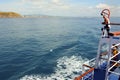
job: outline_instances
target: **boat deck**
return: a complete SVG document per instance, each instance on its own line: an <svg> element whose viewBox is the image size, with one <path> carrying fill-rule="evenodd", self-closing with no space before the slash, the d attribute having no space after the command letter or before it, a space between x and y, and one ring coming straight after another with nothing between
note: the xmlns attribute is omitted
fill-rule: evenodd
<svg viewBox="0 0 120 80"><path fill-rule="evenodd" d="M104 80L105 79L105 75L107 75L105 74L106 72L105 70L97 69L94 70L94 79L93 80ZM109 74L109 80L120 80L119 78L119 75L116 75L117 73L120 73L120 68L117 68L115 69L114 73L111 73ZM116 73L116 74L115 74Z"/></svg>

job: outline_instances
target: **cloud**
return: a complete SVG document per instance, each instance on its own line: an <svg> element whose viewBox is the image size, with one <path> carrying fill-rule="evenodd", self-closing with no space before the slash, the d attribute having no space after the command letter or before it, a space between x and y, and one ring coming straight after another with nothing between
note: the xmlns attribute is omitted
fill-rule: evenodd
<svg viewBox="0 0 120 80"><path fill-rule="evenodd" d="M96 4L96 8L105 9L105 8L110 9L112 7L106 4L101 3L97 5Z"/></svg>
<svg viewBox="0 0 120 80"><path fill-rule="evenodd" d="M13 11L23 14L41 14L46 15L61 16L91 16L95 14L93 7L94 6L86 6L78 5L71 3L67 0L21 0L21 2L19 1L18 3L17 0L15 4L13 3L11 3L7 4L7 6L12 6L10 7L6 7L6 5L5 4L0 5L0 7L4 7L1 9L5 11ZM86 13L89 11L91 13Z"/></svg>
<svg viewBox="0 0 120 80"><path fill-rule="evenodd" d="M59 3L61 1L57 0L52 0L53 3Z"/></svg>
<svg viewBox="0 0 120 80"><path fill-rule="evenodd" d="M66 2L66 0L61 0L63 1L59 0L22 0L23 2L23 3L27 6L23 8L26 8L26 12L28 12L32 14L33 13L34 15L34 13L38 14L53 15L58 16L56 15L60 16L63 15L67 15L69 12L70 7L71 7L69 3Z"/></svg>
<svg viewBox="0 0 120 80"><path fill-rule="evenodd" d="M65 3L59 0L53 0L51 1L52 5L60 6L58 7L66 5Z"/></svg>
<svg viewBox="0 0 120 80"><path fill-rule="evenodd" d="M80 3L73 3L68 0L20 0L18 1L12 2L5 4L0 4L1 9L0 10L3 11L13 11L17 12L21 14L41 14L46 15L61 16L100 16L99 13L100 13L102 9L106 8L110 9L111 13L111 15L120 16L119 13L120 15L120 6L118 5L112 5L112 6L110 5L101 3L96 5L83 5Z"/></svg>
<svg viewBox="0 0 120 80"><path fill-rule="evenodd" d="M23 0L23 2L30 5L30 7L35 7L33 8L37 7L36 8L42 7L40 8L46 9L48 8L51 9L49 8L54 9L60 9L60 8L64 9L68 9L69 5L63 2L64 1L56 0Z"/></svg>

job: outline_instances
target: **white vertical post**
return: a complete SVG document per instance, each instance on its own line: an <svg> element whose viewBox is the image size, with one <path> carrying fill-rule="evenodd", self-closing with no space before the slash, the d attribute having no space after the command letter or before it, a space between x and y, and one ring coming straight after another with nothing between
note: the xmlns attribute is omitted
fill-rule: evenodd
<svg viewBox="0 0 120 80"><path fill-rule="evenodd" d="M98 68L100 55L101 44L102 40L102 36L101 35L101 39L100 39L98 48L97 52L97 56L95 66L95 68Z"/></svg>
<svg viewBox="0 0 120 80"><path fill-rule="evenodd" d="M112 44L111 43L111 38L113 37L110 37L109 40L109 50L108 55L107 68L106 69L105 80L108 80L108 76L109 78L108 73L109 73L108 70L110 66L110 62L111 54L111 48Z"/></svg>

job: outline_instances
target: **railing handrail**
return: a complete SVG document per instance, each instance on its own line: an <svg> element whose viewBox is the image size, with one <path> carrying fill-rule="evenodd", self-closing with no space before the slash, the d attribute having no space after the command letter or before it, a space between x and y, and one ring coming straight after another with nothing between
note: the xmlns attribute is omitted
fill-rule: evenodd
<svg viewBox="0 0 120 80"><path fill-rule="evenodd" d="M116 46L119 46L120 44L120 43L116 44L115 45L110 48L112 48Z"/></svg>
<svg viewBox="0 0 120 80"><path fill-rule="evenodd" d="M88 65L84 64L82 65L89 68L90 68L90 69L86 71L86 72L81 75L77 77L76 76L74 80L80 80L89 73L95 70L94 69L94 68Z"/></svg>
<svg viewBox="0 0 120 80"><path fill-rule="evenodd" d="M108 72L118 75L120 75L120 73L111 71Z"/></svg>
<svg viewBox="0 0 120 80"><path fill-rule="evenodd" d="M73 80L81 80L84 76L93 71L94 71L94 68L90 68L89 70L84 73L80 76L79 77L75 77L75 79Z"/></svg>
<svg viewBox="0 0 120 80"><path fill-rule="evenodd" d="M116 53L118 54L113 55L110 59L110 60L114 58L118 55L120 54L120 52Z"/></svg>

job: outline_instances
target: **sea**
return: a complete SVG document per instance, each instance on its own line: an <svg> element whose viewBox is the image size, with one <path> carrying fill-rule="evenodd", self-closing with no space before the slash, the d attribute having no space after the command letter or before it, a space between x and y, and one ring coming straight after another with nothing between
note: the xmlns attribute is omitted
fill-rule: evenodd
<svg viewBox="0 0 120 80"><path fill-rule="evenodd" d="M101 33L101 28L104 26L100 23L104 20L100 17L71 17L73 18L65 17L50 17L46 18L1 18L0 21L0 80L73 80L76 76L80 75L82 70L81 68L83 63L97 56L97 52L99 40ZM120 18L112 18L112 21L120 21ZM116 30L120 29L118 26Z"/></svg>

